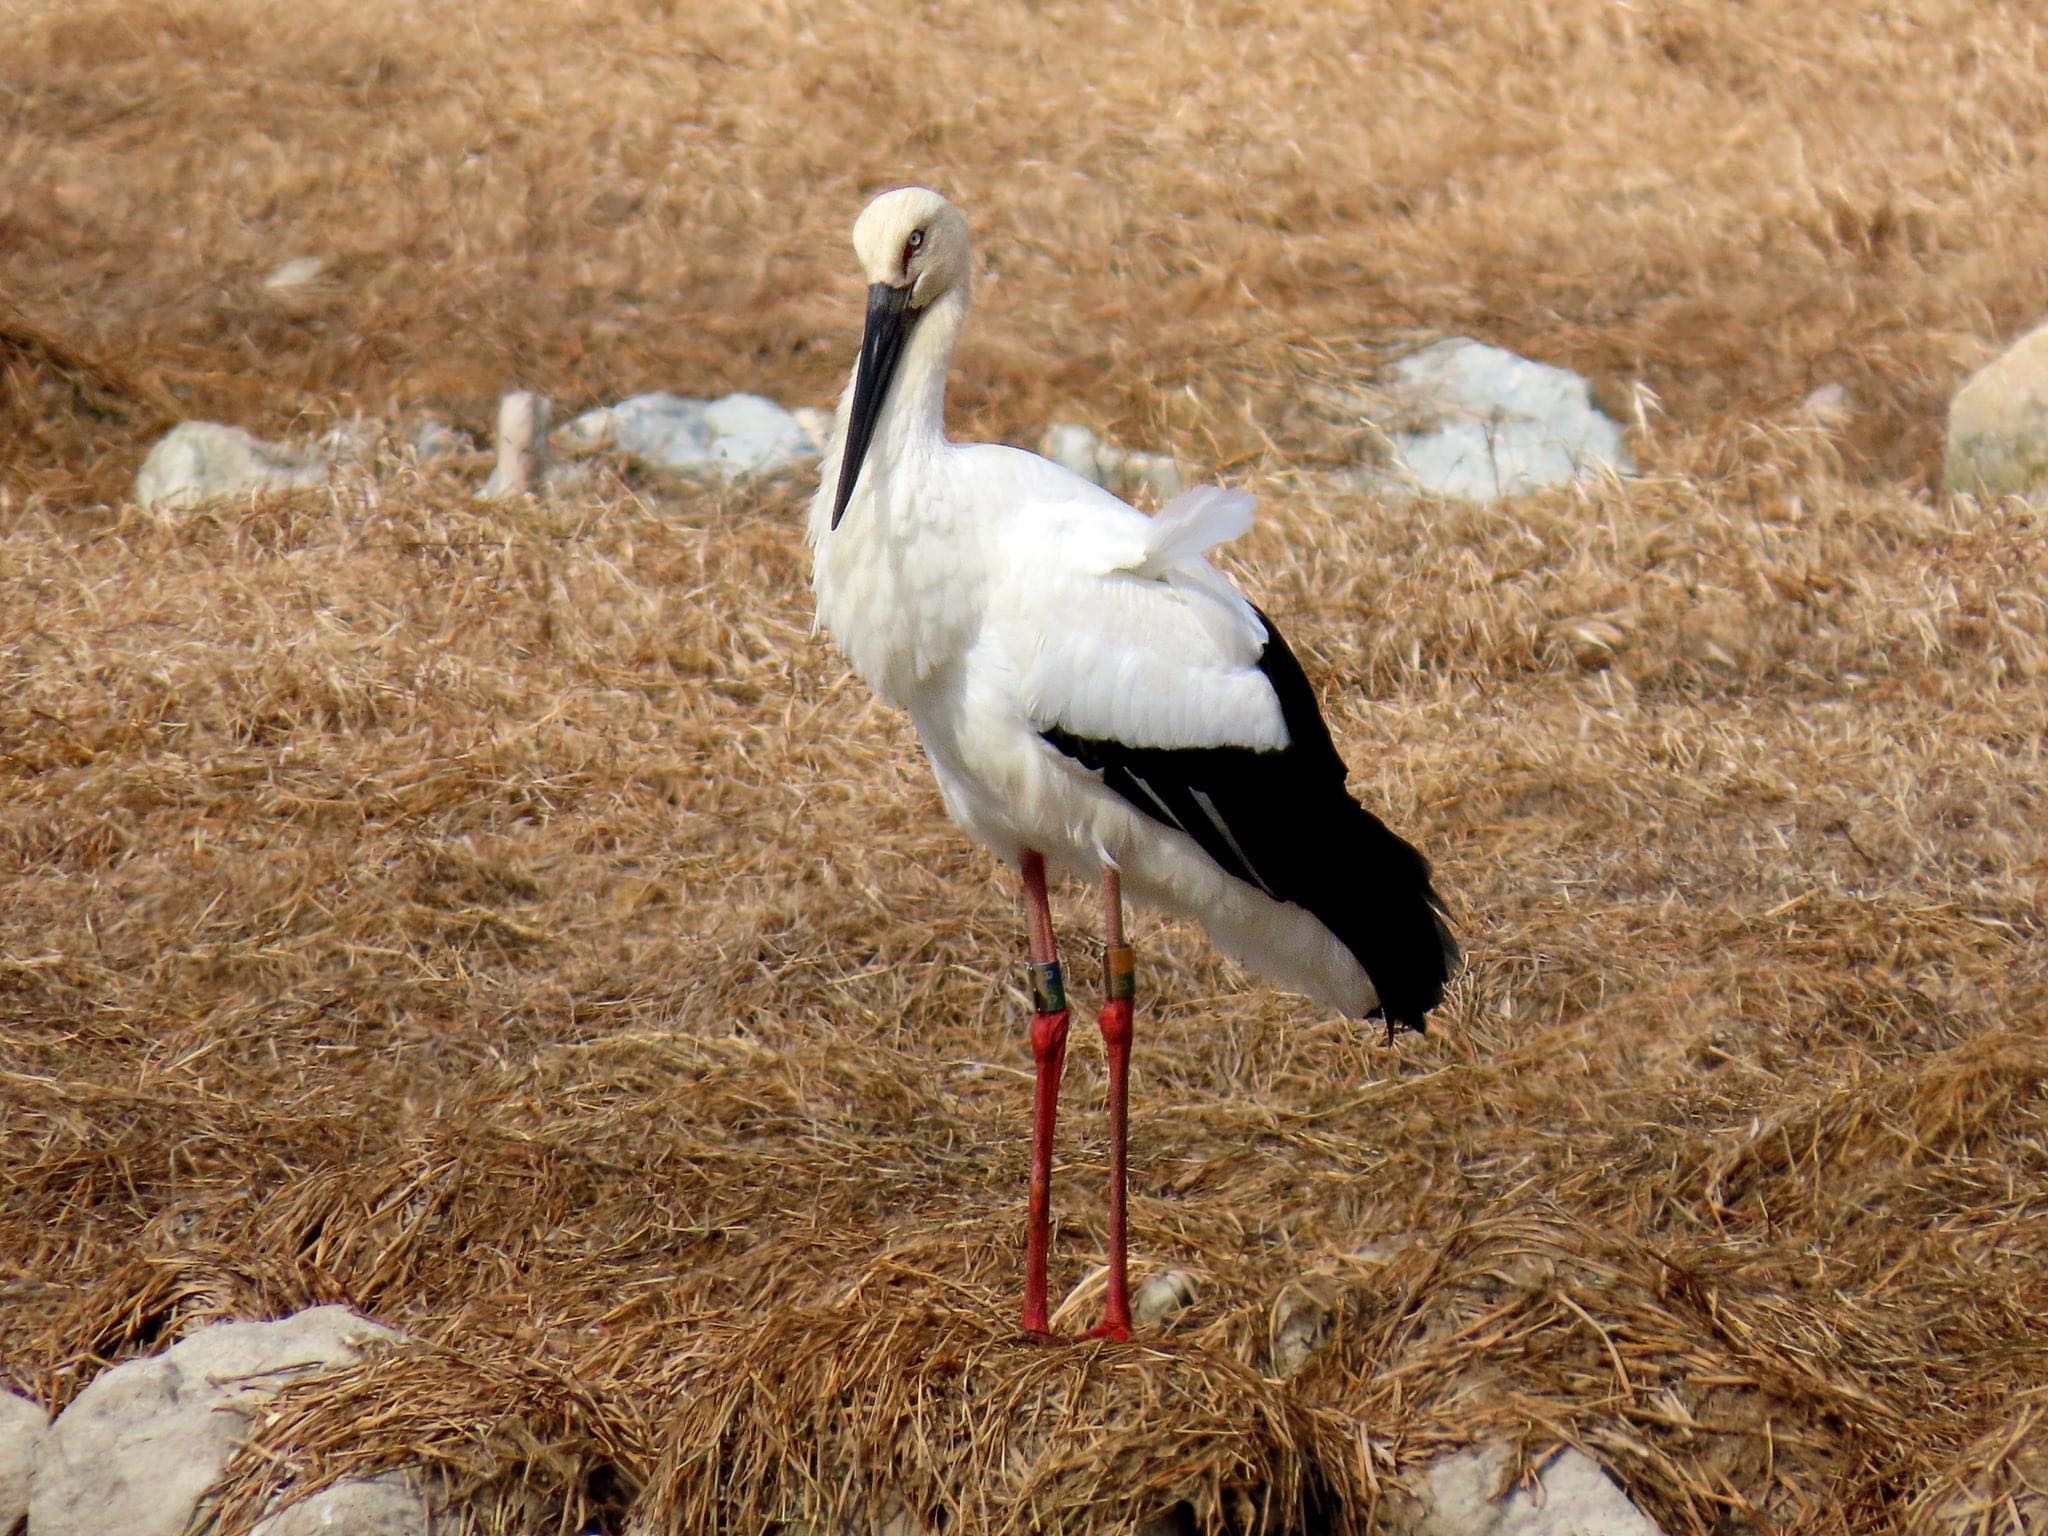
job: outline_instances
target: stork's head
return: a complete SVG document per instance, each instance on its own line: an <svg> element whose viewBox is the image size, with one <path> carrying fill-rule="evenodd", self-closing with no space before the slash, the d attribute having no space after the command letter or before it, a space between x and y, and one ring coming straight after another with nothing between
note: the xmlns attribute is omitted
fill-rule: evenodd
<svg viewBox="0 0 2048 1536"><path fill-rule="evenodd" d="M938 193L923 187L906 187L881 194L868 204L854 225L853 240L856 254L870 286L901 290L908 310L920 312L966 279L970 265L967 224L959 209Z"/></svg>
<svg viewBox="0 0 2048 1536"><path fill-rule="evenodd" d="M960 210L935 191L909 186L875 197L856 221L852 242L869 285L866 319L831 526L836 529L854 489L902 353L913 329L934 303L967 285L971 262L966 222Z"/></svg>

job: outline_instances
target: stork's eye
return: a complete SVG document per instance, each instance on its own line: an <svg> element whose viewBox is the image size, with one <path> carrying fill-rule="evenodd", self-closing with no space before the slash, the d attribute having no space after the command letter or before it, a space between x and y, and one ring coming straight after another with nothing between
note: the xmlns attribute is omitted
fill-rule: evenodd
<svg viewBox="0 0 2048 1536"><path fill-rule="evenodd" d="M925 240L925 231L921 229L912 230L906 241L904 251L904 259L906 267L910 261L923 247Z"/></svg>

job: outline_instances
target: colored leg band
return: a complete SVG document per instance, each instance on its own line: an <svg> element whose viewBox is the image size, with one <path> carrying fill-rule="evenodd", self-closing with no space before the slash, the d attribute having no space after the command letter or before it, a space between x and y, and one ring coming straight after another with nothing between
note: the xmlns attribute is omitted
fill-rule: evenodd
<svg viewBox="0 0 2048 1536"><path fill-rule="evenodd" d="M1106 946L1104 964L1106 993L1110 1000L1130 1000L1135 998L1135 965L1134 950L1128 945Z"/></svg>
<svg viewBox="0 0 2048 1536"><path fill-rule="evenodd" d="M1030 967L1034 1008L1040 1014L1054 1014L1065 1010L1067 1006L1060 962L1056 961L1036 963Z"/></svg>

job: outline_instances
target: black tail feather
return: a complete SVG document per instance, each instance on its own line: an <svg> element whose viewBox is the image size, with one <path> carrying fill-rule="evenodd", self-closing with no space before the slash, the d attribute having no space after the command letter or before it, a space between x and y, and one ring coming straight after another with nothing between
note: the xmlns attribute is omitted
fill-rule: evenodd
<svg viewBox="0 0 2048 1536"><path fill-rule="evenodd" d="M1286 748L1264 751L1241 747L1158 748L1076 737L1056 727L1042 733L1054 748L1103 774L1105 784L1147 815L1188 835L1226 872L1315 915L1359 961L1380 1000L1372 1016L1384 1016L1391 1027L1422 1032L1460 958L1425 858L1355 800L1345 787L1347 772L1324 723L1306 676L1276 626L1261 612L1269 638L1259 663L1280 702L1290 741Z"/></svg>
<svg viewBox="0 0 2048 1536"><path fill-rule="evenodd" d="M1346 794L1344 799L1351 813L1348 836L1332 839L1327 879L1293 897L1336 935L1366 971L1380 1000L1374 1016L1385 1017L1391 1027L1425 1032L1427 1014L1439 1004L1461 957L1442 901L1431 881L1429 867L1422 855Z"/></svg>

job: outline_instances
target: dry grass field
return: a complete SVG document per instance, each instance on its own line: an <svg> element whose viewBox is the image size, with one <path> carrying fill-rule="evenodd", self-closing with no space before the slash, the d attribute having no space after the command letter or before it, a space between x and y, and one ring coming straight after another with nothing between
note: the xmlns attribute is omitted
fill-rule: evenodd
<svg viewBox="0 0 2048 1536"><path fill-rule="evenodd" d="M1383 1L1319 19L1283 6L471 4L33 1L6 9L0 103L0 1380L60 1406L101 1368L211 1320L346 1300L419 1341L289 1397L227 1489L222 1532L279 1484L421 1458L454 1474L489 1531L735 1531L1107 1529L1172 1507L1204 1530L1391 1528L1430 1456L1484 1438L1589 1449L1667 1530L2011 1536L2048 1527L2048 531L2038 510L1936 496L1943 402L1961 377L2048 310L2048 28L2022 0ZM1142 919L1132 1175L1135 1263L1195 1277L1193 1308L1131 1347L1016 1340L1030 1067L1013 883L948 827L908 729L810 635L801 481L709 490L615 478L576 498L483 507L471 467L165 517L120 504L145 446L181 414L277 432L436 408L478 431L514 384L580 407L651 387L826 403L853 355L861 306L845 233L867 194L912 179L948 189L974 221L983 273L953 392L956 433L1029 442L1057 415L1165 447L1263 499L1236 568L1296 640L1365 797L1434 858L1471 961L1432 1034L1398 1044L1246 980L1185 927ZM1370 499L1320 472L1352 451L1317 388L1415 336L1470 333L1585 372L1632 432L1641 479L1486 508ZM1084 1284L1104 1241L1100 1051L1077 1026L1056 1187L1055 1285ZM1323 1346L1284 1380L1270 1365L1276 1326L1319 1316ZM1094 993L1091 902L1060 901L1080 996ZM309 253L328 275L281 298L263 275ZM1845 421L1809 422L1798 402L1829 382L1849 392Z"/></svg>

